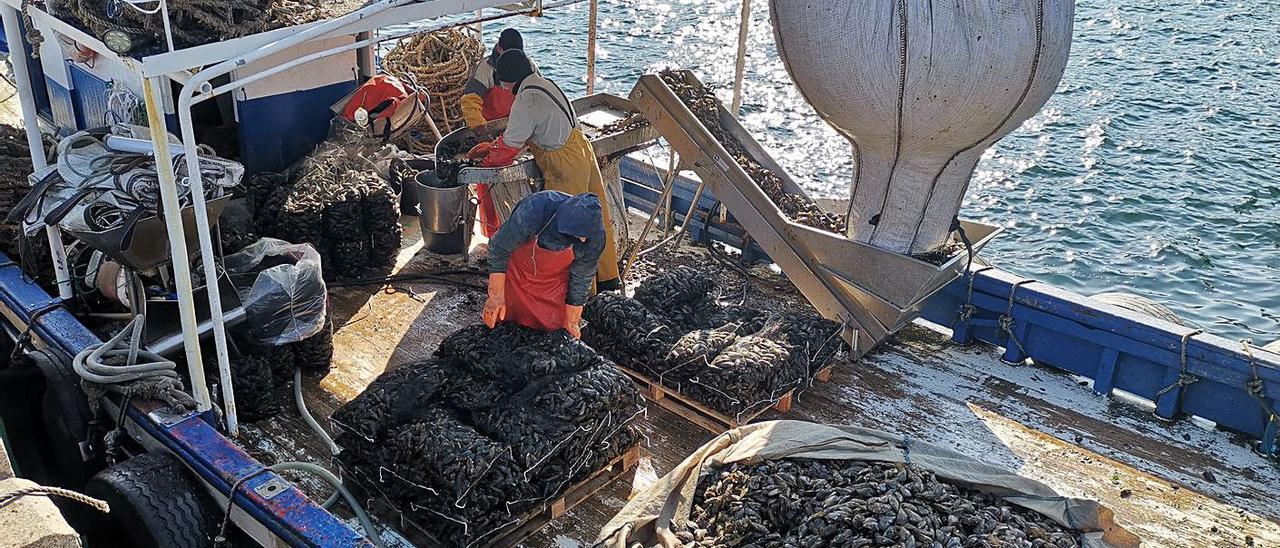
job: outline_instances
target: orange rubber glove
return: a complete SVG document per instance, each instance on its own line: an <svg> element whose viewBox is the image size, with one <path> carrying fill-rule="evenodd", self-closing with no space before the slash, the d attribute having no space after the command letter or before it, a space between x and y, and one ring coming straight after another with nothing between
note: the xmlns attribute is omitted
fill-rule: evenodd
<svg viewBox="0 0 1280 548"><path fill-rule="evenodd" d="M493 142L494 143L485 159L480 166L487 168L504 167L510 165L520 153L521 149L507 146L501 136Z"/></svg>
<svg viewBox="0 0 1280 548"><path fill-rule="evenodd" d="M493 328L500 322L506 319L505 288L506 273L492 273L489 275L488 296L482 314L482 319L486 326Z"/></svg>
<svg viewBox="0 0 1280 548"><path fill-rule="evenodd" d="M584 306L566 305L565 318L565 323L564 327L573 338L581 339L581 322Z"/></svg>
<svg viewBox="0 0 1280 548"><path fill-rule="evenodd" d="M471 160L475 160L484 158L488 155L494 144L493 141L483 141L476 145L466 153L465 157Z"/></svg>

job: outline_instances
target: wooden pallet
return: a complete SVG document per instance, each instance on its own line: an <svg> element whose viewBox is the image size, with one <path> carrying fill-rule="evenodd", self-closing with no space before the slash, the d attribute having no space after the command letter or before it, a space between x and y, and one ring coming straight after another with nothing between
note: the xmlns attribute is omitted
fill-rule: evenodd
<svg viewBox="0 0 1280 548"><path fill-rule="evenodd" d="M645 398L716 435L749 423L762 414L771 409L781 412L789 411L793 402L794 390L789 390L772 405L749 412L745 412L736 419L711 408L643 374L619 365L621 370L633 379L639 386Z"/></svg>
<svg viewBox="0 0 1280 548"><path fill-rule="evenodd" d="M487 540L467 546L467 548L504 548L516 546L556 519L592 497L596 493L636 466L641 454L641 444L636 444L588 478L572 485L557 498L547 501L529 510L517 518L513 518L513 523L490 535ZM419 546L445 547L449 545L438 540L411 516L398 510L382 497L372 498L379 514L398 520L401 525L400 530L410 541ZM376 488L368 491L376 493Z"/></svg>

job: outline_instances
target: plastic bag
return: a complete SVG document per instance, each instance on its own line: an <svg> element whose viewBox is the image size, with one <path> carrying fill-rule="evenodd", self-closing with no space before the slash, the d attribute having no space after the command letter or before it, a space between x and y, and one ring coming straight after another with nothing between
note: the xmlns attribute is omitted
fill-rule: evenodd
<svg viewBox="0 0 1280 548"><path fill-rule="evenodd" d="M264 238L240 251L225 258L225 266L240 294L246 313L246 323L253 338L262 344L281 345L302 341L320 332L326 320L327 289L322 276L321 256L310 244L295 244L272 238Z"/></svg>

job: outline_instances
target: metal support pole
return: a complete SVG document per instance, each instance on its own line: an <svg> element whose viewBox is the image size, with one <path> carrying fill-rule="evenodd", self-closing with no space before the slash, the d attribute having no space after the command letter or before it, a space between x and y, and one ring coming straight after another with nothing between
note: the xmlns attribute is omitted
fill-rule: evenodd
<svg viewBox="0 0 1280 548"><path fill-rule="evenodd" d="M163 28L165 35L168 51L172 52L176 49L174 44L173 35L170 17L168 9L168 0L160 0L160 7L162 18Z"/></svg>
<svg viewBox="0 0 1280 548"><path fill-rule="evenodd" d="M202 172L199 162L199 155L191 113L190 95L183 94L179 101L179 114L181 138L183 143L187 182L190 191L203 270L212 323L212 329L227 429L231 436L238 436L238 422L225 328L225 324L212 237L212 224L208 216ZM180 217L171 217L177 220L177 225L180 230L182 226Z"/></svg>
<svg viewBox="0 0 1280 548"><path fill-rule="evenodd" d="M146 78L143 83L144 102L153 143L162 205L170 248L180 315L180 319L192 393L198 404L198 409L203 412L213 408L206 383L200 349L189 256L182 224L176 177L169 145L166 123L161 103L161 85L167 85L167 78Z"/></svg>
<svg viewBox="0 0 1280 548"><path fill-rule="evenodd" d="M742 101L742 92L745 68L746 47L749 35L751 7L751 0L742 0L737 53L735 68L735 78L733 87L732 106L731 111L735 117L740 114Z"/></svg>
<svg viewBox="0 0 1280 548"><path fill-rule="evenodd" d="M7 4L0 4L0 17L3 21L4 32L9 41L10 59L13 69L31 159L35 172L48 168L48 162L39 125L39 121L30 78L29 58L25 52L25 38L19 22L19 12ZM70 299L73 295L65 249L60 228L56 226L46 226L46 234L53 261L59 296L62 299Z"/></svg>
<svg viewBox="0 0 1280 548"><path fill-rule="evenodd" d="M596 51L598 19L598 0L590 0L589 6L588 37L586 64L586 76L587 80L586 85L586 94L590 95L594 93L594 89L596 72Z"/></svg>

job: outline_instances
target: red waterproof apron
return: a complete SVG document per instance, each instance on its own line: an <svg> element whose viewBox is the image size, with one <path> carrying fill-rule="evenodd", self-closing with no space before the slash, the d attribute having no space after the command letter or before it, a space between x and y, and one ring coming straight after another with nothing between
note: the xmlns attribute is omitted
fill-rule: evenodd
<svg viewBox="0 0 1280 548"><path fill-rule="evenodd" d="M486 94L482 113L487 121L491 121L508 117L516 96L509 90L495 84ZM489 184L478 184L476 189L478 201L478 216L483 234L488 238L493 238L501 224L494 203L489 195Z"/></svg>
<svg viewBox="0 0 1280 548"><path fill-rule="evenodd" d="M539 247L536 236L515 250L509 258L505 286L506 320L527 327L544 331L553 331L564 327L569 271L574 258L572 246L561 251L552 251Z"/></svg>

